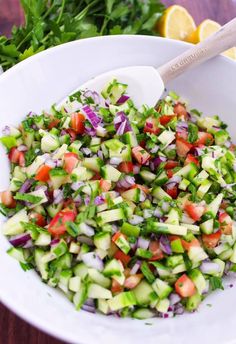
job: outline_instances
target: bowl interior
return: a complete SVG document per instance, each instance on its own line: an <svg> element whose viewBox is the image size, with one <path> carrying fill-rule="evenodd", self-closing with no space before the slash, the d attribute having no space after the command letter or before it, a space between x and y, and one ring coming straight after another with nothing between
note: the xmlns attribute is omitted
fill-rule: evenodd
<svg viewBox="0 0 236 344"><path fill-rule="evenodd" d="M76 312L72 304L59 292L43 284L33 271L24 272L16 262L5 253L9 245L6 239L0 233L0 274L1 278L0 289L1 301L22 317L34 325L51 334L67 341L75 343L107 343L111 341L115 344L121 342L128 343L132 340L140 344L144 339L151 343L170 343L174 338L176 343L182 343L191 339L192 344L212 338L216 344L234 340L233 324L236 318L233 311L236 306L235 289L229 288L230 280L225 281L225 292L217 291L207 299L196 313L166 320L158 319L151 319L147 321L140 321L132 319L121 319L90 314L83 311ZM94 76L109 70L130 65L149 65L158 66L187 49L189 44L164 39L144 36L115 36L88 39L71 43L51 49L21 63L4 74L0 78L0 109L1 128L8 124L17 124L30 111L39 112L43 109L49 109L51 104L58 102L79 85ZM222 57L217 57L209 62L185 74L167 86L168 90L174 90L189 101L191 108L196 108L208 115L219 115L228 124L232 138L236 133L236 128L234 116L236 105L235 89L236 71L236 64ZM4 150L0 147L0 164L1 168L0 191L8 187L9 170ZM222 331L222 319L224 319L224 331ZM1 216L0 223L4 220Z"/></svg>

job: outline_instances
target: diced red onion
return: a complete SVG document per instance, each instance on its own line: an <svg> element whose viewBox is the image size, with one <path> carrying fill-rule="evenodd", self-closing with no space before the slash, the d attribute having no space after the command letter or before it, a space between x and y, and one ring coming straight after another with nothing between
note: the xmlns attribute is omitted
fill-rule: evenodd
<svg viewBox="0 0 236 344"><path fill-rule="evenodd" d="M84 185L84 182L78 181L77 182L73 182L71 185L71 189L75 191L77 191L80 187Z"/></svg>
<svg viewBox="0 0 236 344"><path fill-rule="evenodd" d="M10 136L11 130L10 132L10 127L9 126L5 126L2 130L2 134L5 136Z"/></svg>
<svg viewBox="0 0 236 344"><path fill-rule="evenodd" d="M180 121L179 123L178 121L177 128L177 132L179 130L188 129L188 123L184 121Z"/></svg>
<svg viewBox="0 0 236 344"><path fill-rule="evenodd" d="M91 238L81 235L82 236L78 236L77 239L78 242L87 244L89 246L94 246L93 240Z"/></svg>
<svg viewBox="0 0 236 344"><path fill-rule="evenodd" d="M200 269L203 273L207 274L213 272L218 273L216 272L220 272L220 267L217 263L211 262L203 262L200 267Z"/></svg>
<svg viewBox="0 0 236 344"><path fill-rule="evenodd" d="M117 182L117 186L122 188L127 189L131 187L131 186L135 184L135 178L131 176L128 175L126 176L122 179Z"/></svg>
<svg viewBox="0 0 236 344"><path fill-rule="evenodd" d="M22 185L20 189L19 188L19 193L25 193L29 190L33 183L33 179L27 179Z"/></svg>
<svg viewBox="0 0 236 344"><path fill-rule="evenodd" d="M90 202L90 196L88 195L86 195L84 199L84 202L86 206L88 206Z"/></svg>
<svg viewBox="0 0 236 344"><path fill-rule="evenodd" d="M86 115L87 117L87 118L95 130L101 122L101 118L87 105L82 108L82 109Z"/></svg>
<svg viewBox="0 0 236 344"><path fill-rule="evenodd" d="M23 234L16 235L11 237L9 240L10 243L15 247L20 247L20 246L22 247L26 245L28 241L32 240L31 239L31 235L27 233L23 233Z"/></svg>
<svg viewBox="0 0 236 344"><path fill-rule="evenodd" d="M95 252L90 252L82 255L82 261L89 267L97 269L98 271L102 271L104 267L103 261L101 259Z"/></svg>
<svg viewBox="0 0 236 344"><path fill-rule="evenodd" d="M225 146L225 147L229 148L231 145L231 143L228 139L227 142L226 140L224 144Z"/></svg>
<svg viewBox="0 0 236 344"><path fill-rule="evenodd" d="M85 223L81 223L80 225L80 229L81 233L89 237L92 237L95 233L94 228Z"/></svg>
<svg viewBox="0 0 236 344"><path fill-rule="evenodd" d="M168 255L171 255L172 254L171 245L170 247L170 242L167 236L163 235L161 235L159 243L160 243L160 247L162 251Z"/></svg>
<svg viewBox="0 0 236 344"><path fill-rule="evenodd" d="M132 129L127 116L126 116L124 112L118 112L115 118L114 119L114 123L117 135L122 135L127 132L130 131L132 131Z"/></svg>
<svg viewBox="0 0 236 344"><path fill-rule="evenodd" d="M73 198L73 199L77 206L82 204L82 198L80 194L79 194L77 195Z"/></svg>
<svg viewBox="0 0 236 344"><path fill-rule="evenodd" d="M87 156L91 154L91 150L89 148L85 147L83 148L81 148L81 152L86 155L87 155Z"/></svg>
<svg viewBox="0 0 236 344"><path fill-rule="evenodd" d="M32 240L28 240L24 246L22 247L26 249L28 248L32 248L34 245Z"/></svg>
<svg viewBox="0 0 236 344"><path fill-rule="evenodd" d="M121 105L127 101L130 97L126 95L122 95L118 100L116 104L119 105Z"/></svg>
<svg viewBox="0 0 236 344"><path fill-rule="evenodd" d="M59 189L57 189L53 191L53 196L54 200L53 202L54 204L58 204L62 202L64 198L63 193L63 191Z"/></svg>
<svg viewBox="0 0 236 344"><path fill-rule="evenodd" d="M136 165L133 165L133 173L135 174L139 174L140 170L140 166Z"/></svg>
<svg viewBox="0 0 236 344"><path fill-rule="evenodd" d="M208 294L210 287L210 285L209 280L206 280L206 286L204 290L203 289L202 294Z"/></svg>
<svg viewBox="0 0 236 344"><path fill-rule="evenodd" d="M96 313L95 307L94 306L90 306L85 304L80 308L83 310L90 313Z"/></svg>
<svg viewBox="0 0 236 344"><path fill-rule="evenodd" d="M96 91L86 90L83 94L84 97L93 99L95 105L96 104L100 104L100 100L101 101L99 94Z"/></svg>
<svg viewBox="0 0 236 344"><path fill-rule="evenodd" d="M103 160L104 156L103 158L103 153L100 149L97 153L98 157Z"/></svg>
<svg viewBox="0 0 236 344"><path fill-rule="evenodd" d="M144 218L140 216L136 215L131 215L133 216L129 219L128 220L129 223L133 225L136 225L142 223L144 220Z"/></svg>
<svg viewBox="0 0 236 344"><path fill-rule="evenodd" d="M161 208L156 208L153 213L154 216L158 218L159 218L163 216L163 214L160 209Z"/></svg>
<svg viewBox="0 0 236 344"><path fill-rule="evenodd" d="M139 237L137 243L137 247L144 249L148 249L150 242L151 241L142 237Z"/></svg>
<svg viewBox="0 0 236 344"><path fill-rule="evenodd" d="M130 275L133 275L137 273L141 265L141 262L139 261L137 261L131 269L130 271Z"/></svg>
<svg viewBox="0 0 236 344"><path fill-rule="evenodd" d="M170 208L170 206L168 202L163 202L161 207L164 212L168 212Z"/></svg>
<svg viewBox="0 0 236 344"><path fill-rule="evenodd" d="M156 157L153 161L153 162L155 169L163 162L164 162L168 159L165 157L161 157L163 156L159 157Z"/></svg>
<svg viewBox="0 0 236 344"><path fill-rule="evenodd" d="M105 200L103 196L96 196L94 200L94 204L97 205L99 205L104 204Z"/></svg>
<svg viewBox="0 0 236 344"><path fill-rule="evenodd" d="M181 299L181 297L176 293L171 293L170 296L169 300L170 298L170 303L172 306L178 303Z"/></svg>
<svg viewBox="0 0 236 344"><path fill-rule="evenodd" d="M48 158L45 162L46 165L52 168L55 168L57 165L57 163L50 158Z"/></svg>
<svg viewBox="0 0 236 344"><path fill-rule="evenodd" d="M54 246L58 244L60 241L60 239L56 238L54 239L52 239L50 245L50 246Z"/></svg>
<svg viewBox="0 0 236 344"><path fill-rule="evenodd" d="M94 299L90 298L87 298L87 299L84 304L90 306L95 306L95 304Z"/></svg>
<svg viewBox="0 0 236 344"><path fill-rule="evenodd" d="M175 306L175 310L174 313L178 315L180 315L184 314L184 308L180 303Z"/></svg>
<svg viewBox="0 0 236 344"><path fill-rule="evenodd" d="M17 147L18 151L23 152L27 151L28 150L27 146L22 144L23 145L20 145Z"/></svg>
<svg viewBox="0 0 236 344"><path fill-rule="evenodd" d="M154 154L159 150L159 146L158 145L154 145L154 146L150 151L150 153Z"/></svg>
<svg viewBox="0 0 236 344"><path fill-rule="evenodd" d="M46 192L47 190L47 186L45 185L38 185L35 187L35 191L42 190L40 191Z"/></svg>
<svg viewBox="0 0 236 344"><path fill-rule="evenodd" d="M93 137L96 136L96 130L95 129L85 125L85 134L86 134Z"/></svg>
<svg viewBox="0 0 236 344"><path fill-rule="evenodd" d="M139 199L141 203L142 202L147 198L145 197L147 197L145 193L141 190Z"/></svg>
<svg viewBox="0 0 236 344"><path fill-rule="evenodd" d="M181 182L182 178L179 176L172 176L174 177L170 178L166 184L167 185L171 183L177 184Z"/></svg>
<svg viewBox="0 0 236 344"><path fill-rule="evenodd" d="M122 161L122 158L118 157L112 157L110 160L110 164L114 166L118 166Z"/></svg>
<svg viewBox="0 0 236 344"><path fill-rule="evenodd" d="M111 225L112 229L112 234L115 234L118 230L118 226L114 224Z"/></svg>

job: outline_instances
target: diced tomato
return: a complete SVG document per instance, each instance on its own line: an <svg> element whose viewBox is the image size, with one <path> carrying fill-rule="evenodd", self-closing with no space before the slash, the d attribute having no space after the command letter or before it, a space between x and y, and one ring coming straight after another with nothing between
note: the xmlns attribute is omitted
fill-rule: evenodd
<svg viewBox="0 0 236 344"><path fill-rule="evenodd" d="M8 190L1 192L0 195L0 199L3 205L4 205L8 208L15 208L16 206L16 202L12 195L12 192Z"/></svg>
<svg viewBox="0 0 236 344"><path fill-rule="evenodd" d="M52 117L51 121L48 126L48 129L53 129L51 128L57 127L57 126L60 122L61 121L57 118L54 118Z"/></svg>
<svg viewBox="0 0 236 344"><path fill-rule="evenodd" d="M181 138L177 138L179 139L176 139L176 147L177 153L179 157L185 157L192 147L192 144L188 142Z"/></svg>
<svg viewBox="0 0 236 344"><path fill-rule="evenodd" d="M150 154L140 146L135 146L137 147L132 148L132 153L134 157L138 162L139 163L142 165L144 165L150 158Z"/></svg>
<svg viewBox="0 0 236 344"><path fill-rule="evenodd" d="M164 169L169 170L167 169L172 169L180 165L179 164L177 161L169 160L168 160L165 165L164 168Z"/></svg>
<svg viewBox="0 0 236 344"><path fill-rule="evenodd" d="M77 154L72 152L69 152L64 154L64 168L66 172L70 174L77 165L79 160Z"/></svg>
<svg viewBox="0 0 236 344"><path fill-rule="evenodd" d="M100 180L101 178L100 174L98 172L94 172L94 174L92 178L90 179L93 180Z"/></svg>
<svg viewBox="0 0 236 344"><path fill-rule="evenodd" d="M70 136L70 141L73 142L76 140L77 136L76 132L72 129L66 129L66 131Z"/></svg>
<svg viewBox="0 0 236 344"><path fill-rule="evenodd" d="M50 178L49 172L52 168L51 167L47 165L42 165L44 166L41 166L38 170L36 174L35 179L42 182L47 182Z"/></svg>
<svg viewBox="0 0 236 344"><path fill-rule="evenodd" d="M201 165L200 164L197 158L191 154L187 154L187 156L185 160L184 165L186 165L190 163L193 163L197 166Z"/></svg>
<svg viewBox="0 0 236 344"><path fill-rule="evenodd" d="M70 210L65 209L60 211L54 216L54 217L49 224L48 231L54 236L58 236L63 235L66 231L66 222L72 221L73 222L74 221L76 217L76 213L75 212Z"/></svg>
<svg viewBox="0 0 236 344"><path fill-rule="evenodd" d="M145 123L144 130L145 134L147 132L152 133L156 135L160 133L161 129L158 126L159 122L158 119L153 117L149 117L146 121Z"/></svg>
<svg viewBox="0 0 236 344"><path fill-rule="evenodd" d="M85 118L83 114L79 113L73 113L71 116L71 128L78 134L83 134L85 130L84 121L85 123Z"/></svg>
<svg viewBox="0 0 236 344"><path fill-rule="evenodd" d="M174 199L176 199L178 195L178 187L176 186L174 186L170 188L166 188L166 193Z"/></svg>
<svg viewBox="0 0 236 344"><path fill-rule="evenodd" d="M188 214L192 219L196 221L200 220L201 217L205 211L205 207L204 206L192 203L188 203L185 205L185 209Z"/></svg>
<svg viewBox="0 0 236 344"><path fill-rule="evenodd" d="M202 240L204 245L208 248L212 248L216 247L221 237L222 232L220 231L222 230L218 230L217 232L210 234L202 234Z"/></svg>
<svg viewBox="0 0 236 344"><path fill-rule="evenodd" d="M143 192L147 194L150 193L149 188L145 185L137 184L133 184L135 185L132 185L130 189L133 189L138 188L143 191Z"/></svg>
<svg viewBox="0 0 236 344"><path fill-rule="evenodd" d="M139 145L143 148L145 148L146 144L145 140L141 140L139 143Z"/></svg>
<svg viewBox="0 0 236 344"><path fill-rule="evenodd" d="M196 292L196 289L194 284L190 278L185 274L184 274L176 281L175 285L175 289L178 294L182 297L184 298L193 296Z"/></svg>
<svg viewBox="0 0 236 344"><path fill-rule="evenodd" d="M199 247L201 246L200 243L197 238L194 238L192 241L188 242L182 239L181 240L182 246L183 246L185 250L189 251L192 247Z"/></svg>
<svg viewBox="0 0 236 344"><path fill-rule="evenodd" d="M174 173L173 170L169 169L166 171L167 176L169 179L173 177Z"/></svg>
<svg viewBox="0 0 236 344"><path fill-rule="evenodd" d="M188 115L185 105L184 105L180 103L176 103L178 104L174 105L174 113L177 114L178 119L179 117L183 117L183 119L187 119L188 117Z"/></svg>
<svg viewBox="0 0 236 344"><path fill-rule="evenodd" d="M118 170L121 172L129 174L127 173L133 173L133 163L129 161L125 162L121 162L118 166Z"/></svg>
<svg viewBox="0 0 236 344"><path fill-rule="evenodd" d="M19 166L24 167L25 165L25 157L24 152L20 152L19 159Z"/></svg>
<svg viewBox="0 0 236 344"><path fill-rule="evenodd" d="M103 192L108 192L111 188L112 184L111 181L103 179L100 179L99 184L102 191Z"/></svg>
<svg viewBox="0 0 236 344"><path fill-rule="evenodd" d="M186 142L188 138L188 134L187 130L183 129L180 130L179 129L177 133L176 131L176 139L184 139Z"/></svg>
<svg viewBox="0 0 236 344"><path fill-rule="evenodd" d="M231 218L228 214L224 212L219 215L219 218L220 228L223 234L230 235L232 234L232 228L233 222Z"/></svg>
<svg viewBox="0 0 236 344"><path fill-rule="evenodd" d="M176 235L168 235L168 237L171 242L176 240L180 239L180 237Z"/></svg>
<svg viewBox="0 0 236 344"><path fill-rule="evenodd" d="M46 221L45 217L41 214L36 212L31 212L29 216L30 220L32 220L32 222L33 222L37 225L41 227L47 226L46 225Z"/></svg>
<svg viewBox="0 0 236 344"><path fill-rule="evenodd" d="M124 266L127 266L128 262L129 263L131 259L131 257L120 250L117 250L114 255L114 258L121 261Z"/></svg>
<svg viewBox="0 0 236 344"><path fill-rule="evenodd" d="M159 119L161 125L165 126L167 124L175 117L177 116L173 115L162 115Z"/></svg>
<svg viewBox="0 0 236 344"><path fill-rule="evenodd" d="M236 148L236 145L232 143L229 148L230 151L235 152Z"/></svg>
<svg viewBox="0 0 236 344"><path fill-rule="evenodd" d="M13 163L17 164L19 163L20 153L21 153L16 147L12 147L10 150L9 155L8 153L9 160Z"/></svg>
<svg viewBox="0 0 236 344"><path fill-rule="evenodd" d="M197 147L199 144L206 145L211 145L214 141L213 135L209 133L205 132L200 132L199 130L198 135L198 140L194 143Z"/></svg>
<svg viewBox="0 0 236 344"><path fill-rule="evenodd" d="M135 274L133 275L129 275L131 276L127 277L124 283L124 287L128 289L132 289L136 287L140 282L143 277L143 275L141 274Z"/></svg>
<svg viewBox="0 0 236 344"><path fill-rule="evenodd" d="M164 257L164 255L161 249L160 250L160 245L158 241L156 240L152 240L154 241L151 241L149 245L149 249L150 251L153 255L150 259L150 261L154 261L163 259Z"/></svg>
<svg viewBox="0 0 236 344"><path fill-rule="evenodd" d="M113 294L122 292L124 288L121 284L114 279L112 279L111 291Z"/></svg>

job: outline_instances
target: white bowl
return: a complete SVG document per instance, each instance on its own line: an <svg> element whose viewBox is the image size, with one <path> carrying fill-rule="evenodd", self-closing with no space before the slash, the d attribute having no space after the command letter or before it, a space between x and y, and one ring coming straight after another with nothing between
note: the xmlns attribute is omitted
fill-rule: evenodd
<svg viewBox="0 0 236 344"><path fill-rule="evenodd" d="M90 314L83 311L77 312L72 304L59 292L42 283L34 271L24 272L16 261L9 257L6 252L9 245L5 237L0 234L0 296L3 303L24 319L42 330L63 340L74 343L89 344L95 343L99 344L154 343L166 344L173 343L235 343L236 302L235 289L227 287L230 282L226 282L226 290L216 292L206 299L198 312L181 316L171 319L152 319L144 321L129 319L120 319L108 316ZM57 102L78 86L90 78L105 71L128 65L160 65L188 48L188 44L155 37L139 36L115 36L87 39L62 45L39 54L19 64L0 76L0 126L19 123L30 110L37 112L49 108L51 104ZM236 134L236 123L234 117L236 113L236 96L235 91L236 69L236 63L222 57L218 57L179 78L168 86L189 100L192 108L196 107L207 115L219 114L225 122L229 124L230 134ZM8 187L9 171L6 156L1 147L0 156L1 175L0 184L0 191Z"/></svg>

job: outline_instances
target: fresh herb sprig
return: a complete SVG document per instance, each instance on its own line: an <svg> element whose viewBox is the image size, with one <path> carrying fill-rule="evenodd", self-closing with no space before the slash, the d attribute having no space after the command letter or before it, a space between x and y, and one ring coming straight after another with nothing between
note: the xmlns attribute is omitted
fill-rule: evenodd
<svg viewBox="0 0 236 344"><path fill-rule="evenodd" d="M5 71L17 63L37 53L51 47L77 39L104 35L127 34L155 34L154 26L164 9L164 5L158 0L148 0L144 1L136 0L126 0L122 1L118 0L20 0L24 12L25 22L23 26L17 27L13 26L11 38L0 36L0 63Z"/></svg>

